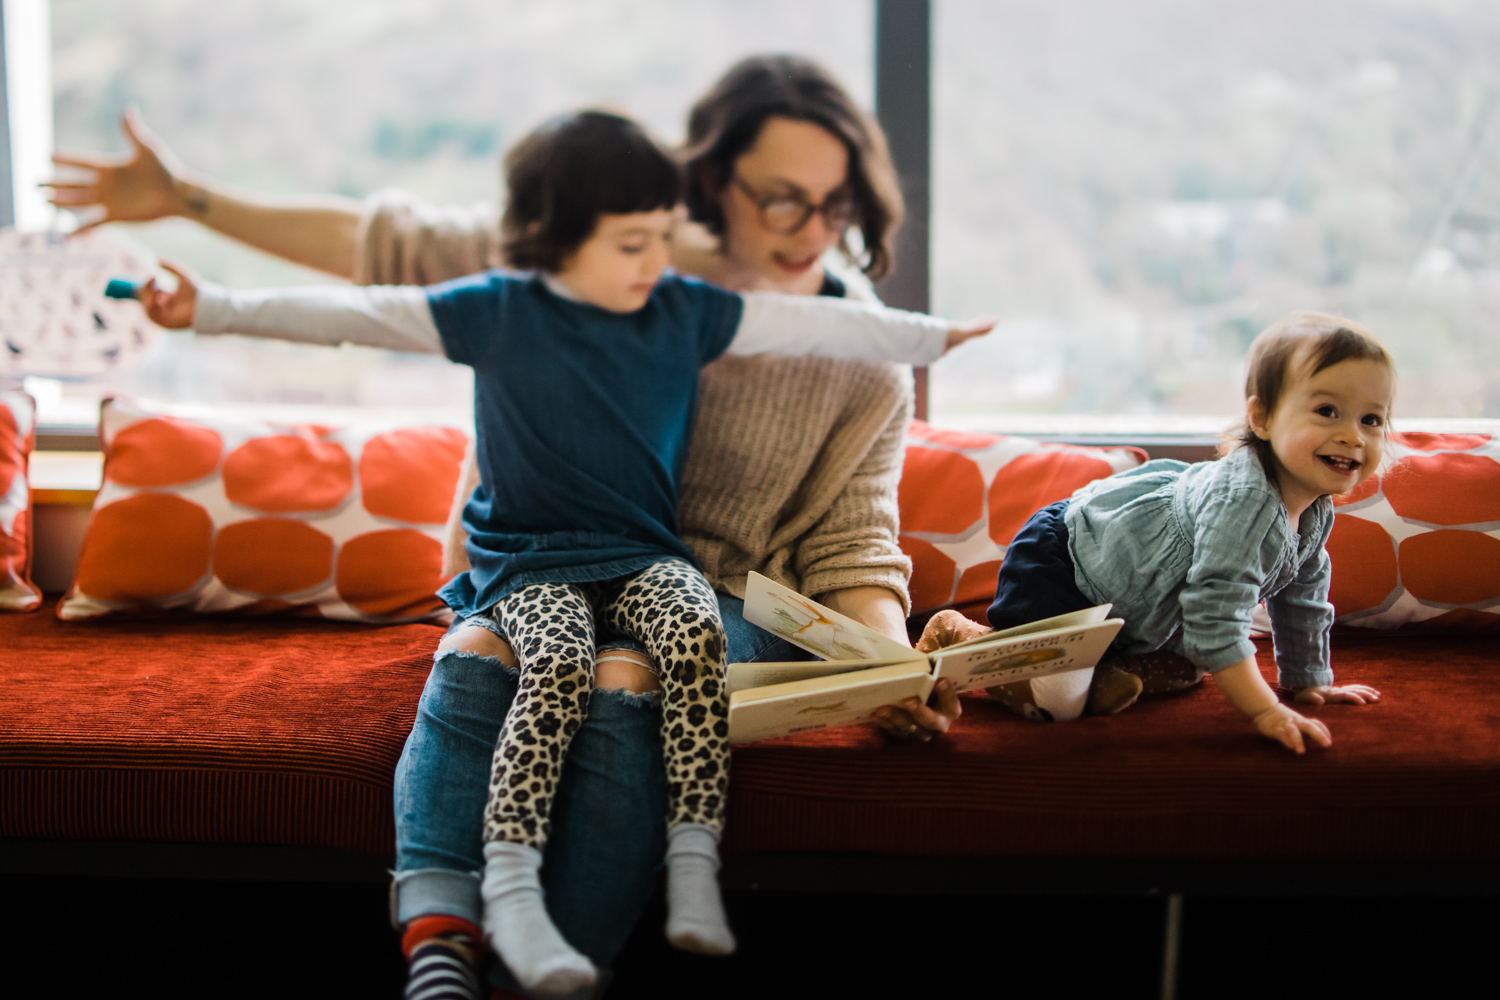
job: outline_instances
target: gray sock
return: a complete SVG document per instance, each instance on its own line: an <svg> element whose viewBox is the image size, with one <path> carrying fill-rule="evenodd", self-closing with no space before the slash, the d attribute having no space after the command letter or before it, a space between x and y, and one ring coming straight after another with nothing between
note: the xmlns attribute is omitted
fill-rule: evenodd
<svg viewBox="0 0 1500 1000"><path fill-rule="evenodd" d="M680 824L669 830L666 856L668 916L666 934L671 944L683 950L710 955L729 955L736 949L736 942L728 926L717 878L720 863L718 855L719 832L703 824Z"/></svg>
<svg viewBox="0 0 1500 1000"><path fill-rule="evenodd" d="M486 864L480 892L484 900L484 929L492 945L524 989L548 996L563 996L594 985L598 973L589 959L570 946L553 924L545 909L538 875L543 855L532 847L497 840L484 846Z"/></svg>

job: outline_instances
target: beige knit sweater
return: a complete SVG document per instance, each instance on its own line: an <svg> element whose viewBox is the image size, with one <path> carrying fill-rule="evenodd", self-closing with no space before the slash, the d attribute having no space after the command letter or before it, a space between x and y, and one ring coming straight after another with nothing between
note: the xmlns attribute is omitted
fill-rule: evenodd
<svg viewBox="0 0 1500 1000"><path fill-rule="evenodd" d="M903 435L913 407L909 368L824 358L724 357L703 369L697 418L686 462L679 508L679 527L715 589L743 598L748 571L754 570L810 596L863 585L883 585L897 594L908 611L907 584L912 566L898 546L897 488L903 461ZM501 266L497 219L489 206L432 208L387 191L367 199L356 239L355 281L367 284L428 284ZM831 263L854 297L874 299L864 277ZM449 546L448 569L466 569L461 544ZM464 496L477 478L470 469Z"/></svg>

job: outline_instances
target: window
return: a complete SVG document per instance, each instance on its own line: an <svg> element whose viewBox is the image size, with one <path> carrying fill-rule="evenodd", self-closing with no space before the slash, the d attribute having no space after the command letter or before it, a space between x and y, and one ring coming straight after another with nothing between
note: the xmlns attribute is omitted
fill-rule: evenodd
<svg viewBox="0 0 1500 1000"><path fill-rule="evenodd" d="M1314 307L1364 321L1391 349L1401 372L1397 417L1500 417L1500 60L1500 8L1480 2L1273 0L1247 5L1174 0L1009 0L938 0L934 5L933 307L941 315L995 314L1005 319L995 335L931 371L932 419L947 425L1025 426L1024 414L1125 413L1139 427L1203 414L1189 426L1215 428L1241 409L1244 348L1259 330L1289 310Z"/></svg>
<svg viewBox="0 0 1500 1000"><path fill-rule="evenodd" d="M334 192L358 197L392 186L438 202L495 201L499 192L499 158L504 148L549 114L584 104L616 104L641 118L669 141L679 141L689 104L737 58L754 52L796 50L822 60L868 105L872 90L872 11L869 0L756 0L573 0L567 4L479 0L417 5L399 0L335 0L225 4L198 0L146 5L97 0L53 0L52 19L56 143L61 149L122 150L117 120L132 101L187 165L223 181L271 193ZM338 352L289 344L171 334L141 366L106 385L67 385L55 410L89 422L101 392L124 391L167 400L468 410L469 373L444 361L355 349ZM329 280L234 245L188 222L172 220L125 230L157 254L189 263L210 279L241 287Z"/></svg>

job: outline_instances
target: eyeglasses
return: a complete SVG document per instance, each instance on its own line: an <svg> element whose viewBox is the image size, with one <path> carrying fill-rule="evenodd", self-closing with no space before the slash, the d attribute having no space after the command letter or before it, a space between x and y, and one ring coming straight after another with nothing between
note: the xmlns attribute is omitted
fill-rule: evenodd
<svg viewBox="0 0 1500 1000"><path fill-rule="evenodd" d="M792 235L801 230L815 214L821 214L829 231L841 232L853 224L858 209L853 198L847 191L841 190L830 194L820 204L813 204L800 192L767 195L758 192L736 174L733 182L757 206L762 223L769 229L781 235Z"/></svg>

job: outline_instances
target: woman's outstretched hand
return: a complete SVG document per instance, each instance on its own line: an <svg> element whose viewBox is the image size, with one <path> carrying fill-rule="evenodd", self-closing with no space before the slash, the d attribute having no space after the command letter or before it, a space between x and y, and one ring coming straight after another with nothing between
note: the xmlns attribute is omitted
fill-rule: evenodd
<svg viewBox="0 0 1500 1000"><path fill-rule="evenodd" d="M182 214L186 207L176 183L177 161L161 139L149 130L133 106L121 116L122 129L131 147L130 153L115 156L77 153L57 153L52 158L56 165L91 173L91 177L75 181L54 180L45 186L50 189L49 199L54 206L72 211L95 209L96 215L78 228L80 232L107 222L123 221L138 222Z"/></svg>
<svg viewBox="0 0 1500 1000"><path fill-rule="evenodd" d="M963 322L950 324L945 347L944 354L948 353L961 344L973 338L985 335L996 325L997 320L991 317L980 317Z"/></svg>
<svg viewBox="0 0 1500 1000"><path fill-rule="evenodd" d="M192 326L195 316L198 278L190 271L163 260L160 265L178 278L177 287L171 291L166 291L159 286L155 278L150 279L137 294L147 315L157 325L170 329L182 329Z"/></svg>

